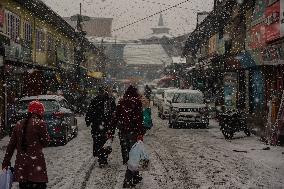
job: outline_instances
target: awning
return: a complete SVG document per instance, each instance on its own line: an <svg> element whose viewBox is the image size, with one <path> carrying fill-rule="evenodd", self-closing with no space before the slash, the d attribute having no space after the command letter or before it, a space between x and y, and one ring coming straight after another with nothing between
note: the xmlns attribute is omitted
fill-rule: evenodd
<svg viewBox="0 0 284 189"><path fill-rule="evenodd" d="M253 58L249 52L245 51L246 52L243 52L239 54L236 57L235 55L235 59L239 60L242 68L250 68L256 66L256 63Z"/></svg>
<svg viewBox="0 0 284 189"><path fill-rule="evenodd" d="M90 77L94 78L99 79L103 78L104 74L102 72L98 72L92 71L94 72L89 72L86 74Z"/></svg>

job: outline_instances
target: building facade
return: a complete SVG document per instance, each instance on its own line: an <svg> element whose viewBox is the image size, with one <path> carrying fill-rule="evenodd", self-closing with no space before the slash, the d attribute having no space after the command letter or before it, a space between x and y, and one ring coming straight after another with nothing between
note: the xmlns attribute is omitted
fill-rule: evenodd
<svg viewBox="0 0 284 189"><path fill-rule="evenodd" d="M1 101L0 114L2 126L1 132L8 127L7 122L9 118L7 111L10 105L14 103L15 98L19 98L26 95L34 95L45 94L48 92L55 92L59 89L62 89L63 85L69 78L68 73L73 71L75 63L74 57L76 40L76 34L73 28L59 16L42 2L33 0L19 1L21 0L4 0L0 2L0 43L1 50L0 59L1 77L0 81Z"/></svg>

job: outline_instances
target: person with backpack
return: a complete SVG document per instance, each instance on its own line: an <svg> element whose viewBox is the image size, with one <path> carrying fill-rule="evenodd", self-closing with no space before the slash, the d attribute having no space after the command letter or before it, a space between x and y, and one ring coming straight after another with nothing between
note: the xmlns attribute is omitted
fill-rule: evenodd
<svg viewBox="0 0 284 189"><path fill-rule="evenodd" d="M143 124L142 103L138 93L138 89L131 85L126 91L123 97L119 102L117 107L114 124L119 130L119 134L123 164L127 164L129 157L129 153L132 147L137 141L142 140L146 130ZM123 188L129 188L141 182L142 178L137 171L131 171L127 168L125 175L124 183L123 184Z"/></svg>
<svg viewBox="0 0 284 189"><path fill-rule="evenodd" d="M109 138L113 137L108 133L112 133L110 131L110 124L116 108L115 99L114 99L109 91L107 86L101 86L99 89L98 94L91 102L91 103L88 108L85 119L87 127L91 126L91 132L93 140L93 153L94 157L98 157L99 167L103 167L108 164L107 160L108 156L111 152L109 148L107 149L103 147Z"/></svg>
<svg viewBox="0 0 284 189"><path fill-rule="evenodd" d="M6 152L2 165L2 170L7 169L11 164L10 162L16 148L17 152L14 170L14 180L19 183L20 189L46 189L48 180L47 172L46 168L46 164L43 152L42 153L43 148L48 146L50 139L47 129L46 125L43 119L44 109L44 105L38 101L31 101L28 106L28 114L26 118L18 122L13 131Z"/></svg>

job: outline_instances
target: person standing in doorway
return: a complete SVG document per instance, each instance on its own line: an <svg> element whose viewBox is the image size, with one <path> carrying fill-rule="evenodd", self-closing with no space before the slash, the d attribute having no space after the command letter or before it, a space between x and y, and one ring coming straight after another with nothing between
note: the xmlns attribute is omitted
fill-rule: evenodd
<svg viewBox="0 0 284 189"><path fill-rule="evenodd" d="M44 155L42 151L44 147L48 146L50 139L45 122L43 121L44 105L38 101L31 101L28 107L28 115L26 119L19 121L14 129L9 143L6 152L2 165L2 169L7 169L11 165L10 161L16 148L17 152L15 164L15 170L14 174L16 182L19 182L20 189L46 189L46 184L48 181L46 166Z"/></svg>
<svg viewBox="0 0 284 189"><path fill-rule="evenodd" d="M127 164L129 157L129 153L133 145L139 140L143 140L143 136L145 133L145 128L143 125L142 103L139 97L138 90L133 86L129 86L125 93L123 97L119 102L117 107L116 114L115 118L116 118L115 124L119 130L119 134L121 149L122 154L123 164ZM127 169L123 185L123 188L129 188L141 182L142 178L137 170L134 172Z"/></svg>
<svg viewBox="0 0 284 189"><path fill-rule="evenodd" d="M86 123L87 126L91 126L91 132L93 140L93 153L94 157L98 157L99 166L102 167L108 164L107 159L110 152L110 151L104 148L103 147L106 142L111 136L109 136L110 130L110 124L114 113L116 108L115 100L110 93L107 86L103 86L99 88L98 95L92 100L90 105L88 108L85 119Z"/></svg>

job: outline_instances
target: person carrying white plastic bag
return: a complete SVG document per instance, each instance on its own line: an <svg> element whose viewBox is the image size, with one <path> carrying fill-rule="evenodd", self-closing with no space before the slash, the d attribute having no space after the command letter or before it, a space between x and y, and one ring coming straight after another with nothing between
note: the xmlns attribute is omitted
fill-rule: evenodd
<svg viewBox="0 0 284 189"><path fill-rule="evenodd" d="M139 140L133 145L129 153L128 168L131 171L140 171L147 170L147 169L149 166L149 156L146 152L143 141Z"/></svg>
<svg viewBox="0 0 284 189"><path fill-rule="evenodd" d="M13 174L10 168L9 169L5 170L7 169L2 170L0 176L0 189L11 189L13 181Z"/></svg>

